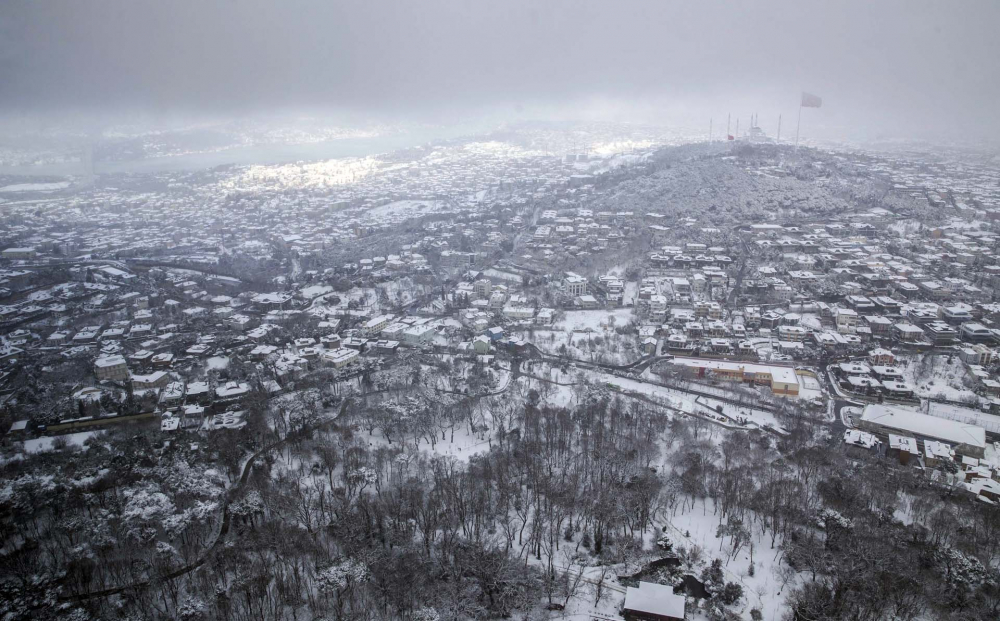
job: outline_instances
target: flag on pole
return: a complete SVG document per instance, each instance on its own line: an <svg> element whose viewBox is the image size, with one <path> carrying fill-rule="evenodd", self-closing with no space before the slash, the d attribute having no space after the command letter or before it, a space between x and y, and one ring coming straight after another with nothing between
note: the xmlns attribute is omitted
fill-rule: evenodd
<svg viewBox="0 0 1000 621"><path fill-rule="evenodd" d="M734 136L730 134L731 135L727 135L727 139L730 141L736 140Z"/></svg>
<svg viewBox="0 0 1000 621"><path fill-rule="evenodd" d="M818 96L809 93L803 92L801 98L801 107L805 107L820 108L822 104L822 99Z"/></svg>

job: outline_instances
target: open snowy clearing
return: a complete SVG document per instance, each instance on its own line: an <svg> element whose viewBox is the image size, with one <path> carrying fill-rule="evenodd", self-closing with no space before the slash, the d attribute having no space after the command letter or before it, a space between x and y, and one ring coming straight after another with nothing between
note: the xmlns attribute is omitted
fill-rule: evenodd
<svg viewBox="0 0 1000 621"><path fill-rule="evenodd" d="M978 400L973 388L973 381L965 365L957 356L935 355L900 356L899 361L905 380L913 389L915 394L920 397L932 397L956 401L970 400L974 402Z"/></svg>
<svg viewBox="0 0 1000 621"><path fill-rule="evenodd" d="M567 311L564 318L553 325L554 330L570 330L579 332L588 331L599 332L627 325L633 317L631 309L624 308L616 309L594 310ZM614 317L613 326L609 322L609 317Z"/></svg>
<svg viewBox="0 0 1000 621"><path fill-rule="evenodd" d="M541 386L540 393L546 396L546 402L554 406L569 407L574 402L575 388L583 381L618 389L626 396L641 396L661 405L692 415L716 419L719 423L734 428L768 427L784 434L784 429L771 412L747 406L738 406L711 398L699 397L677 390L644 381L595 370L570 368L565 373L558 367L542 362L534 362L527 372L536 377L545 378L546 382L532 381Z"/></svg>
<svg viewBox="0 0 1000 621"><path fill-rule="evenodd" d="M522 332L515 333L531 341L540 350L551 355L565 355L578 360L614 364L624 364L636 361L641 355L634 335L620 335L615 332L578 332L535 330L533 334Z"/></svg>
<svg viewBox="0 0 1000 621"><path fill-rule="evenodd" d="M772 550L770 532L762 535L759 527L752 527L752 544L742 548L734 559L728 538L718 539L716 535L719 520L710 501L702 499L686 505L684 512L679 510L676 515L667 514L663 520L668 526L665 533L677 547L682 545L689 548L695 545L702 547L706 559L722 558L726 580L739 583L745 588L741 612L744 618L749 618L751 608L758 608L766 621L780 621L784 612L783 604L786 594L798 583L794 575L785 583L780 572L780 535L776 540ZM751 553L754 567L754 575L750 576ZM690 614L691 604L689 599L689 618L697 618Z"/></svg>
<svg viewBox="0 0 1000 621"><path fill-rule="evenodd" d="M224 369L228 367L230 360L228 357L219 356L215 356L207 359L206 364L207 369Z"/></svg>
<svg viewBox="0 0 1000 621"><path fill-rule="evenodd" d="M308 300L331 292L333 291L333 287L326 285L311 285L300 290L302 297Z"/></svg>
<svg viewBox="0 0 1000 621"><path fill-rule="evenodd" d="M23 444L24 448L27 453L40 453L54 450L53 444L57 438L63 438L69 446L84 447L86 440L99 434L99 431L89 431L57 436L49 436L25 440Z"/></svg>

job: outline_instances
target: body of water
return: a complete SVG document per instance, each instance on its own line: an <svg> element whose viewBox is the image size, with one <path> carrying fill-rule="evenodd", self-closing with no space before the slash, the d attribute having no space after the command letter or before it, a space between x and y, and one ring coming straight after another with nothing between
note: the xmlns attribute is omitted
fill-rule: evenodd
<svg viewBox="0 0 1000 621"><path fill-rule="evenodd" d="M447 130L437 129L425 131L410 131L368 138L346 139L312 143L281 145L257 145L233 148L220 151L188 154L123 161L99 161L94 163L95 174L152 173L179 171L202 170L225 165L275 165L306 161L316 161L340 158L370 156L423 145L437 140L452 139L468 134L467 130L457 129ZM82 164L77 162L35 165L11 166L0 166L0 175L31 176L74 176L85 174Z"/></svg>

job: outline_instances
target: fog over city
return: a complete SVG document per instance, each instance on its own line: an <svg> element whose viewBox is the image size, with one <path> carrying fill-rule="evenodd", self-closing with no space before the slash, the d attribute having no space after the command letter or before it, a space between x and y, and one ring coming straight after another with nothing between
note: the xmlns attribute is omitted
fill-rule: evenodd
<svg viewBox="0 0 1000 621"><path fill-rule="evenodd" d="M431 0L0 0L0 621L994 621L1000 618L1000 41L1000 1Z"/></svg>
<svg viewBox="0 0 1000 621"><path fill-rule="evenodd" d="M710 116L761 114L770 125L794 112L800 89L823 93L831 105L820 125L832 138L837 130L873 136L983 138L998 130L995 109L1000 96L1000 45L995 34L1000 4L986 0L955 3L895 0L832 2L765 1L752 3L627 1L393 2L246 1L164 2L145 1L35 2L12 0L4 5L0 33L0 109L16 118L56 120L64 113L91 115L110 124L121 113L156 121L307 110L420 120L549 118L595 116L663 122L671 116L706 125Z"/></svg>

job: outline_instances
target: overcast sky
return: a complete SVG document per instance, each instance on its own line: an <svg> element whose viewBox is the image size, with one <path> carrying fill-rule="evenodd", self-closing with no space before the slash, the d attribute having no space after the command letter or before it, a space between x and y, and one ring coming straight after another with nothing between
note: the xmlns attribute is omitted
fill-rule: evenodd
<svg viewBox="0 0 1000 621"><path fill-rule="evenodd" d="M366 113L438 116L486 109L520 111L588 103L627 111L685 108L724 125L727 111L747 117L754 109L765 119L795 113L800 91L806 90L824 97L823 116L814 115L815 122L963 129L1000 127L995 113L1000 97L1000 0L923 1L919 0L706 2L515 0L471 1L416 0L403 2L356 1L236 0L1 0L0 5L0 111L17 114L140 111L156 114L243 114L301 107L352 110Z"/></svg>

